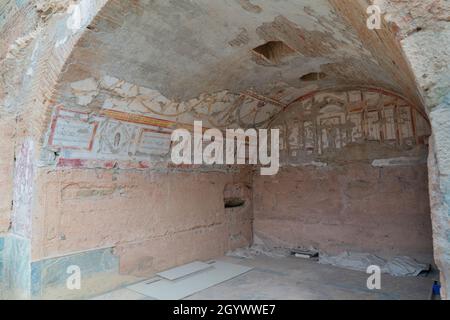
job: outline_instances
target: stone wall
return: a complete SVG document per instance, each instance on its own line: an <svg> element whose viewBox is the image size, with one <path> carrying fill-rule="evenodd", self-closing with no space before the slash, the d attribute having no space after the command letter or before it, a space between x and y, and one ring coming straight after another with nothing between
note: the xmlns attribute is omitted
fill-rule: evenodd
<svg viewBox="0 0 450 320"><path fill-rule="evenodd" d="M131 170L89 170L85 169L55 170L40 168L37 174L36 208L33 217L33 236L32 255L34 268L41 275L34 286L37 296L69 295L74 293L64 290L67 263L58 263L63 271L59 270L60 279L48 279L46 268L55 264L44 262L49 259L56 261L81 254L75 261L80 261L83 274L83 256L95 249L110 248L117 264L114 283L136 281L136 277L148 277L159 271L196 260L205 260L222 256L229 250L250 244L252 240L252 211L251 176L248 171L236 172L192 172L188 170L177 172L158 172ZM236 197L243 199L245 203L238 207L225 209L225 190L231 189ZM99 262L99 269L88 276L97 275L100 280L105 274ZM95 293L95 281L86 280L94 286L89 294ZM50 284L52 290L46 288L46 283ZM109 268L105 275L112 275Z"/></svg>
<svg viewBox="0 0 450 320"><path fill-rule="evenodd" d="M449 152L450 148L449 132L450 80L449 74L450 68L450 57L448 53L450 49L450 3L445 0L425 0L397 1L390 0L383 3L383 12L386 12L385 19L398 30L397 35L406 58L409 62L413 71L417 85L423 98L425 106L430 118L433 131L433 136L430 143L429 171L431 210L433 225L433 235L435 259L440 271L442 288L441 294L444 299L448 299L450 290L450 257L449 253L450 241L450 219L448 199L449 192L448 174L450 170Z"/></svg>
<svg viewBox="0 0 450 320"><path fill-rule="evenodd" d="M5 117L0 115L0 138L2 142L0 145L0 187L2 191L0 198L0 234L8 231L10 224L12 201L13 180L14 164L14 147L15 121L14 117Z"/></svg>
<svg viewBox="0 0 450 320"><path fill-rule="evenodd" d="M4 263L3 259L4 243L4 238L2 237L0 237L0 299L3 299L4 297Z"/></svg>
<svg viewBox="0 0 450 320"><path fill-rule="evenodd" d="M430 151L428 163L429 171L430 195L430 200L432 212L434 249L436 263L441 271L442 295L447 298L449 297L450 287L450 252L449 248L450 242L450 183L449 179L450 169L450 157L449 153L450 135L450 114L449 110L450 104L450 94L442 100L443 102L431 112L431 121L434 128L434 132L430 144Z"/></svg>
<svg viewBox="0 0 450 320"><path fill-rule="evenodd" d="M327 253L337 254L347 250L352 251L375 253L385 257L391 257L395 255L408 255L425 262L432 263L432 243L430 213L428 197L427 169L425 164L411 166L377 167L362 163L323 167L306 166L302 167L283 167L277 176L271 177L255 176L254 185L254 229L257 236L269 240L284 247L313 247Z"/></svg>
<svg viewBox="0 0 450 320"><path fill-rule="evenodd" d="M430 128L425 116L401 97L382 90L344 90L333 92L319 92L300 98L271 124L272 128L280 129L281 140L280 153L282 168L276 176L266 177L255 175L254 180L254 229L257 236L284 247L313 247L329 253L339 253L347 250L376 253L382 256L409 255L425 262L432 263L432 241L426 160L428 139Z"/></svg>
<svg viewBox="0 0 450 320"><path fill-rule="evenodd" d="M173 256L159 256L169 241L173 247L195 238L199 230L217 230L213 237L223 240L216 249L201 249L212 254L226 248L246 244L250 238L238 234L247 232L251 217L241 224L240 212L252 212L248 207L223 210L223 217L218 212L218 197L205 197L200 192L210 191L197 186L218 183L223 187L229 183L249 184L248 178L235 180L222 173L200 174L209 177L195 182L192 189L177 189L169 194L177 204L162 208L143 204L142 197L159 192L154 184L169 187L174 180L192 180L193 173L165 173L107 170L119 165L115 155L99 166L99 154L92 152L93 163L88 163L73 151L48 148L48 134L58 106L82 108L78 100L61 99L57 89L64 89L62 79L80 92L80 80L109 75L122 79L135 78L138 70L146 77L141 85L161 92L171 97L180 94L195 98L200 93L220 92L233 86L236 93L255 96L256 103L245 104L242 98L232 108L249 111L249 118L257 120L252 111L261 110L271 117L274 103L283 110L296 105L292 99L312 91L340 84L378 86L401 92L419 109L401 105L402 121L385 122L395 127L378 130L381 122L392 118L379 112L361 112L356 118L367 126L360 131L348 125L356 119L345 119L348 111L359 113L358 108L326 110L328 115L335 114L315 127L316 136L303 135L302 150L311 153L301 160L302 151L289 147L284 150L286 168L281 172L292 170L300 176L310 174L289 165L329 165L313 168L321 175L341 180L340 170L360 171L369 176L361 178L384 185L387 181L373 180L374 172L391 174L401 182L389 183L390 188L403 190L403 182L420 181L409 170L416 167L418 176L425 170L410 157L417 155L409 149L424 144L428 132L421 133L416 121L423 115L421 104L426 104L429 113L438 104L432 124L435 137L430 148L430 179L436 261L442 273L444 298L448 291L449 255L449 229L447 172L448 162L447 115L449 84L449 32L448 1L441 0L384 1L387 10L381 30L368 30L365 25L365 1L318 1L313 6L302 4L300 10L291 10L299 1L285 7L285 17L279 15L281 6L272 6L270 1L263 1L255 19L237 19L238 15L221 14L224 23L231 17L233 23L217 24L216 18L208 29L204 22L197 24L201 31L211 32L207 45L193 41L180 42L176 36L186 31L178 18L172 20L162 37L160 33L147 37L152 40L171 39L162 46L142 46L139 28L128 28L139 19L157 25L160 19L147 19L161 10L143 10L138 2L95 0L79 0L83 18L77 31L66 24L75 16L68 11L70 0L23 0L5 2L0 9L0 33L4 41L0 45L0 66L5 72L0 82L0 122L4 143L0 147L0 185L5 191L0 198L0 235L10 230L15 150L14 130L19 141L33 140L35 149L42 157L38 165L50 166L34 172L33 223L33 263L38 271L63 255L73 256L104 245L100 252L114 252L122 272L140 274L168 266ZM268 68L255 62L248 52L274 37L301 53L281 66ZM106 88L75 94L84 102L95 96L87 113L111 106L119 117L120 104L99 104L118 94L127 106L143 107L136 98L115 85L112 93ZM182 210L187 192L213 212L211 217L202 211L192 211L193 223L182 226L184 219L171 210ZM346 163L356 155L342 147L368 138L371 142L391 143L395 151L370 147L356 152L359 163ZM409 166L374 168L366 158L368 152L375 156L372 160L389 157L408 157ZM197 69L197 53L213 49L210 67ZM322 81L299 83L298 77L321 71L327 76ZM128 49L142 58L140 50L152 47L147 62L138 65ZM161 87L161 79L178 84L183 92ZM405 163L405 158L377 162L387 165ZM28 250L11 239L9 248L20 248L26 257ZM117 141L117 131L101 139L107 143ZM70 169L53 168L59 153L62 167L68 164ZM153 230L143 211L159 224ZM195 53L194 59L185 64L185 52ZM192 246L183 258L199 255ZM125 110L144 117L148 110ZM167 76L167 69L176 70L181 76ZM77 78L76 66L87 76ZM135 41L140 46L132 46L122 39ZM221 13L217 4L204 1ZM92 235L80 236L85 227ZM107 209L94 210L97 202ZM183 55L169 55L174 48ZM215 28L227 25L227 33ZM149 72L155 64L161 72ZM155 255L161 263L149 263ZM233 230L229 239L223 229ZM19 129L14 129L15 121L22 122ZM40 276L41 283L54 283ZM293 140L285 134L295 147L301 145ZM172 16L174 11L161 2ZM157 214L157 209L163 209L164 217ZM136 167L125 164L121 168L132 169ZM119 226L125 220L124 233ZM228 59L229 52L234 52L232 60ZM247 18L248 11L238 13ZM173 222L167 233L162 231ZM260 90L249 92L250 86ZM141 95L146 103L150 97ZM11 114L4 118L4 110ZM14 281L20 283L20 274ZM116 209L125 207L122 213Z"/></svg>

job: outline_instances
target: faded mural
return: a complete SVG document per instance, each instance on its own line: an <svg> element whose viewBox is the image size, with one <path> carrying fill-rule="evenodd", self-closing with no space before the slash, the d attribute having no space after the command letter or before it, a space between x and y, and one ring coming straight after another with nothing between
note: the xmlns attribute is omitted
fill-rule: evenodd
<svg viewBox="0 0 450 320"><path fill-rule="evenodd" d="M383 146L402 151L426 144L431 129L425 115L401 97L385 90L369 88L313 92L283 105L274 102L261 100L248 94L233 94L227 91L206 95L184 102L170 100L154 90L134 85L112 77L106 76L99 80L90 78L68 84L63 90L53 111L51 122L45 140L45 145L40 164L75 167L95 167L148 168L157 163L167 163L170 155L172 130L182 127L192 129L193 121L202 120L205 128L262 128L267 127L280 129L281 155L283 160L291 163L317 160L336 153L345 147L370 142L376 142Z"/></svg>
<svg viewBox="0 0 450 320"><path fill-rule="evenodd" d="M276 118L269 126L280 129L280 146L282 158L286 162L293 163L320 159L334 156L345 148L370 142L374 142L393 151L405 151L427 143L427 139L430 134L430 127L424 114L401 97L389 92L380 89L366 88L366 89L334 91L322 91L303 96L292 103L281 116Z"/></svg>
<svg viewBox="0 0 450 320"><path fill-rule="evenodd" d="M192 129L195 120L202 120L205 128L238 128L263 127L280 111L281 105L258 99L248 94L233 94L227 91L211 94L206 94L186 102L176 102L165 97L156 91L128 83L112 77L106 76L99 80L91 78L69 84L59 99L62 103L55 106L45 141L45 147L41 159L44 165L55 164L59 166L92 167L112 167L120 160L120 167L145 168L158 161L168 161L171 144L170 138L173 130L180 127Z"/></svg>

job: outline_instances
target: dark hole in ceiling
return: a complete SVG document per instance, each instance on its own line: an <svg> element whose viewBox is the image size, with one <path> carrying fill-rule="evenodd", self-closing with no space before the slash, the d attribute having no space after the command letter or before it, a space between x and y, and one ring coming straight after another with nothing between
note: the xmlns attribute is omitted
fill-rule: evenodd
<svg viewBox="0 0 450 320"><path fill-rule="evenodd" d="M262 56L269 61L275 64L277 64L281 62L283 58L292 55L295 51L288 46L282 41L270 41L266 43L253 49L253 51Z"/></svg>
<svg viewBox="0 0 450 320"><path fill-rule="evenodd" d="M303 81L316 81L321 80L327 77L327 74L323 72L313 72L306 74L301 77L300 79Z"/></svg>

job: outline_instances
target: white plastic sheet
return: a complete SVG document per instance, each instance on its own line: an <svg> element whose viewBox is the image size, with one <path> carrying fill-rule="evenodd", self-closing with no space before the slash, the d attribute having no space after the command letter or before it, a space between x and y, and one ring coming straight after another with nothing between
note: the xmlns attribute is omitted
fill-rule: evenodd
<svg viewBox="0 0 450 320"><path fill-rule="evenodd" d="M423 271L429 270L430 265L417 262L417 261L412 258L404 256L398 256L388 261L375 255L367 253L359 253L345 252L336 256L332 256L322 253L319 257L319 263L333 265L339 267L365 272L369 266L374 265L379 266L382 272L395 276L417 276Z"/></svg>

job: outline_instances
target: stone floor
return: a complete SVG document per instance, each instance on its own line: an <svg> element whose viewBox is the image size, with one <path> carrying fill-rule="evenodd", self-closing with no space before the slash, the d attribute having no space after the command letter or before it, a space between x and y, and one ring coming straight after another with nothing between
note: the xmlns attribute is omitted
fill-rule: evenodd
<svg viewBox="0 0 450 320"><path fill-rule="evenodd" d="M252 271L233 279L190 296L186 300L203 300L207 299L220 300L257 300L261 299L272 300L282 299L291 300L309 300L313 299L322 300L374 300L430 300L432 284L435 279L434 275L414 277L394 277L383 274L381 282L381 290L369 290L366 286L368 275L362 272L348 270L326 265L322 265L310 260L295 258L280 258L258 257L254 259L241 259L229 257L224 257L218 260L254 267ZM127 289L123 288L94 298L100 300L129 300L152 299Z"/></svg>

